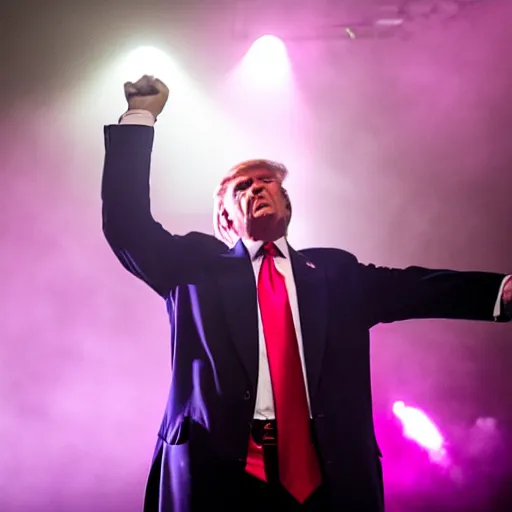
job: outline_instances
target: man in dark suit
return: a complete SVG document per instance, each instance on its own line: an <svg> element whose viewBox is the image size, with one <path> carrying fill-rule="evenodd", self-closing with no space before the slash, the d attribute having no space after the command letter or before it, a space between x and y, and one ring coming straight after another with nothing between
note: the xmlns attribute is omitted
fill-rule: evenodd
<svg viewBox="0 0 512 512"><path fill-rule="evenodd" d="M410 267L402 270L363 265L350 253L336 249L309 249L298 252L287 244L286 233L292 206L283 185L286 167L267 160L246 161L232 168L217 190L215 209L215 237L195 231L182 236L171 234L153 219L150 209L149 176L155 121L167 101L169 91L161 81L147 76L124 86L129 108L118 124L104 128L106 151L102 189L104 234L122 265L165 299L171 326L172 379L168 403L163 417L146 490L145 511L262 510L356 511L381 512L384 506L381 460L373 426L369 356L369 329L378 323L417 318L445 318L493 321L509 321L512 283L506 275L480 272L461 272Z"/></svg>

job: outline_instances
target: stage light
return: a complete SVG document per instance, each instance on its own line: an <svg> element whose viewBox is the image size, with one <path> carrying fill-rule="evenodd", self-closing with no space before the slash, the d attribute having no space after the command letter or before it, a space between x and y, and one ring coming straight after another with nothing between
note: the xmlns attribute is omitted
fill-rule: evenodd
<svg viewBox="0 0 512 512"><path fill-rule="evenodd" d="M168 54L158 48L151 46L141 46L130 52L122 62L120 72L123 76L124 81L132 81L137 79L143 75L152 75L160 78L163 80L171 80L179 74L179 70L177 65Z"/></svg>
<svg viewBox="0 0 512 512"><path fill-rule="evenodd" d="M271 35L265 35L258 38L253 44L250 51L260 52L262 56L269 56L279 54L277 55L286 56L286 48L282 40L275 36Z"/></svg>
<svg viewBox="0 0 512 512"><path fill-rule="evenodd" d="M271 86L280 85L287 80L290 74L290 65L285 44L278 37L271 35L264 35L256 40L252 45L245 56L242 63L245 77L254 84L261 86Z"/></svg>

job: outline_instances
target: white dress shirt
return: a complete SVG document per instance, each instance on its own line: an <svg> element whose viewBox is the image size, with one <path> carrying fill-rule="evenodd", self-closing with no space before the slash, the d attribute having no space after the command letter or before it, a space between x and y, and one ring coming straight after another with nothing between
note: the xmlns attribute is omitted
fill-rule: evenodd
<svg viewBox="0 0 512 512"><path fill-rule="evenodd" d="M260 311L258 306L259 361L259 369L254 419L275 419L273 395L265 341ZM289 255L289 248L284 237L275 242L284 257L275 258L276 268L284 275L290 303L296 334L303 373L306 385L306 392L310 411L310 401L307 384L307 378L297 296L296 287ZM119 124L134 124L150 126L154 126L155 119L151 113L145 110L128 110L119 120ZM259 241L243 240L245 246L250 254L256 282L257 283L263 256L255 257L264 242ZM493 316L496 321L501 315L501 300L505 284L511 276L507 276L502 282L493 311Z"/></svg>
<svg viewBox="0 0 512 512"><path fill-rule="evenodd" d="M260 309L258 304L258 328L259 350L259 370L257 386L255 413L254 419L274 419L275 415L273 395L266 346ZM309 410L310 406L309 395L307 388L307 378L300 321L298 301L295 282L290 258L287 240L283 237L274 242L284 257L275 257L274 259L277 270L284 276L292 313L303 373ZM258 252L263 245L263 241L242 240L251 258L256 284L263 259L262 255L257 256Z"/></svg>

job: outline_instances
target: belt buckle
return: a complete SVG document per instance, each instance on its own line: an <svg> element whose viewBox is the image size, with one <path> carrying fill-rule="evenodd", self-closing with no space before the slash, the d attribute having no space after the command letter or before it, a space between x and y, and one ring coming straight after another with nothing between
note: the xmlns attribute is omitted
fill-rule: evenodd
<svg viewBox="0 0 512 512"><path fill-rule="evenodd" d="M278 444L277 443L276 428L273 426L272 422L267 422L263 427L262 443L267 446L270 446Z"/></svg>

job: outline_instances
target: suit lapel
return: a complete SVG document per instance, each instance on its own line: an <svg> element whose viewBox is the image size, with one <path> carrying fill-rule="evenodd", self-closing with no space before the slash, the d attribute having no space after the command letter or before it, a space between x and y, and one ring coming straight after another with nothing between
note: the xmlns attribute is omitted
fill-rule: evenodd
<svg viewBox="0 0 512 512"><path fill-rule="evenodd" d="M257 387L259 352L257 304L257 293L254 273L250 257L242 241L239 241L231 250L220 256L214 274L220 289L220 296L233 342L255 392ZM324 272L319 268L315 267L301 254L289 247L289 252L296 286L302 336L308 381L309 395L313 398L320 380L322 361L325 349L327 321L327 285Z"/></svg>
<svg viewBox="0 0 512 512"><path fill-rule="evenodd" d="M228 252L220 256L214 274L220 289L220 297L226 314L226 318L235 347L246 370L255 394L257 383L259 354L258 337L257 294L254 273L250 257L242 241L241 240Z"/></svg>
<svg viewBox="0 0 512 512"><path fill-rule="evenodd" d="M313 399L320 380L322 362L326 344L327 312L327 286L325 274L319 267L315 267L307 258L290 247L290 255L296 286L306 367L309 392L309 397Z"/></svg>

